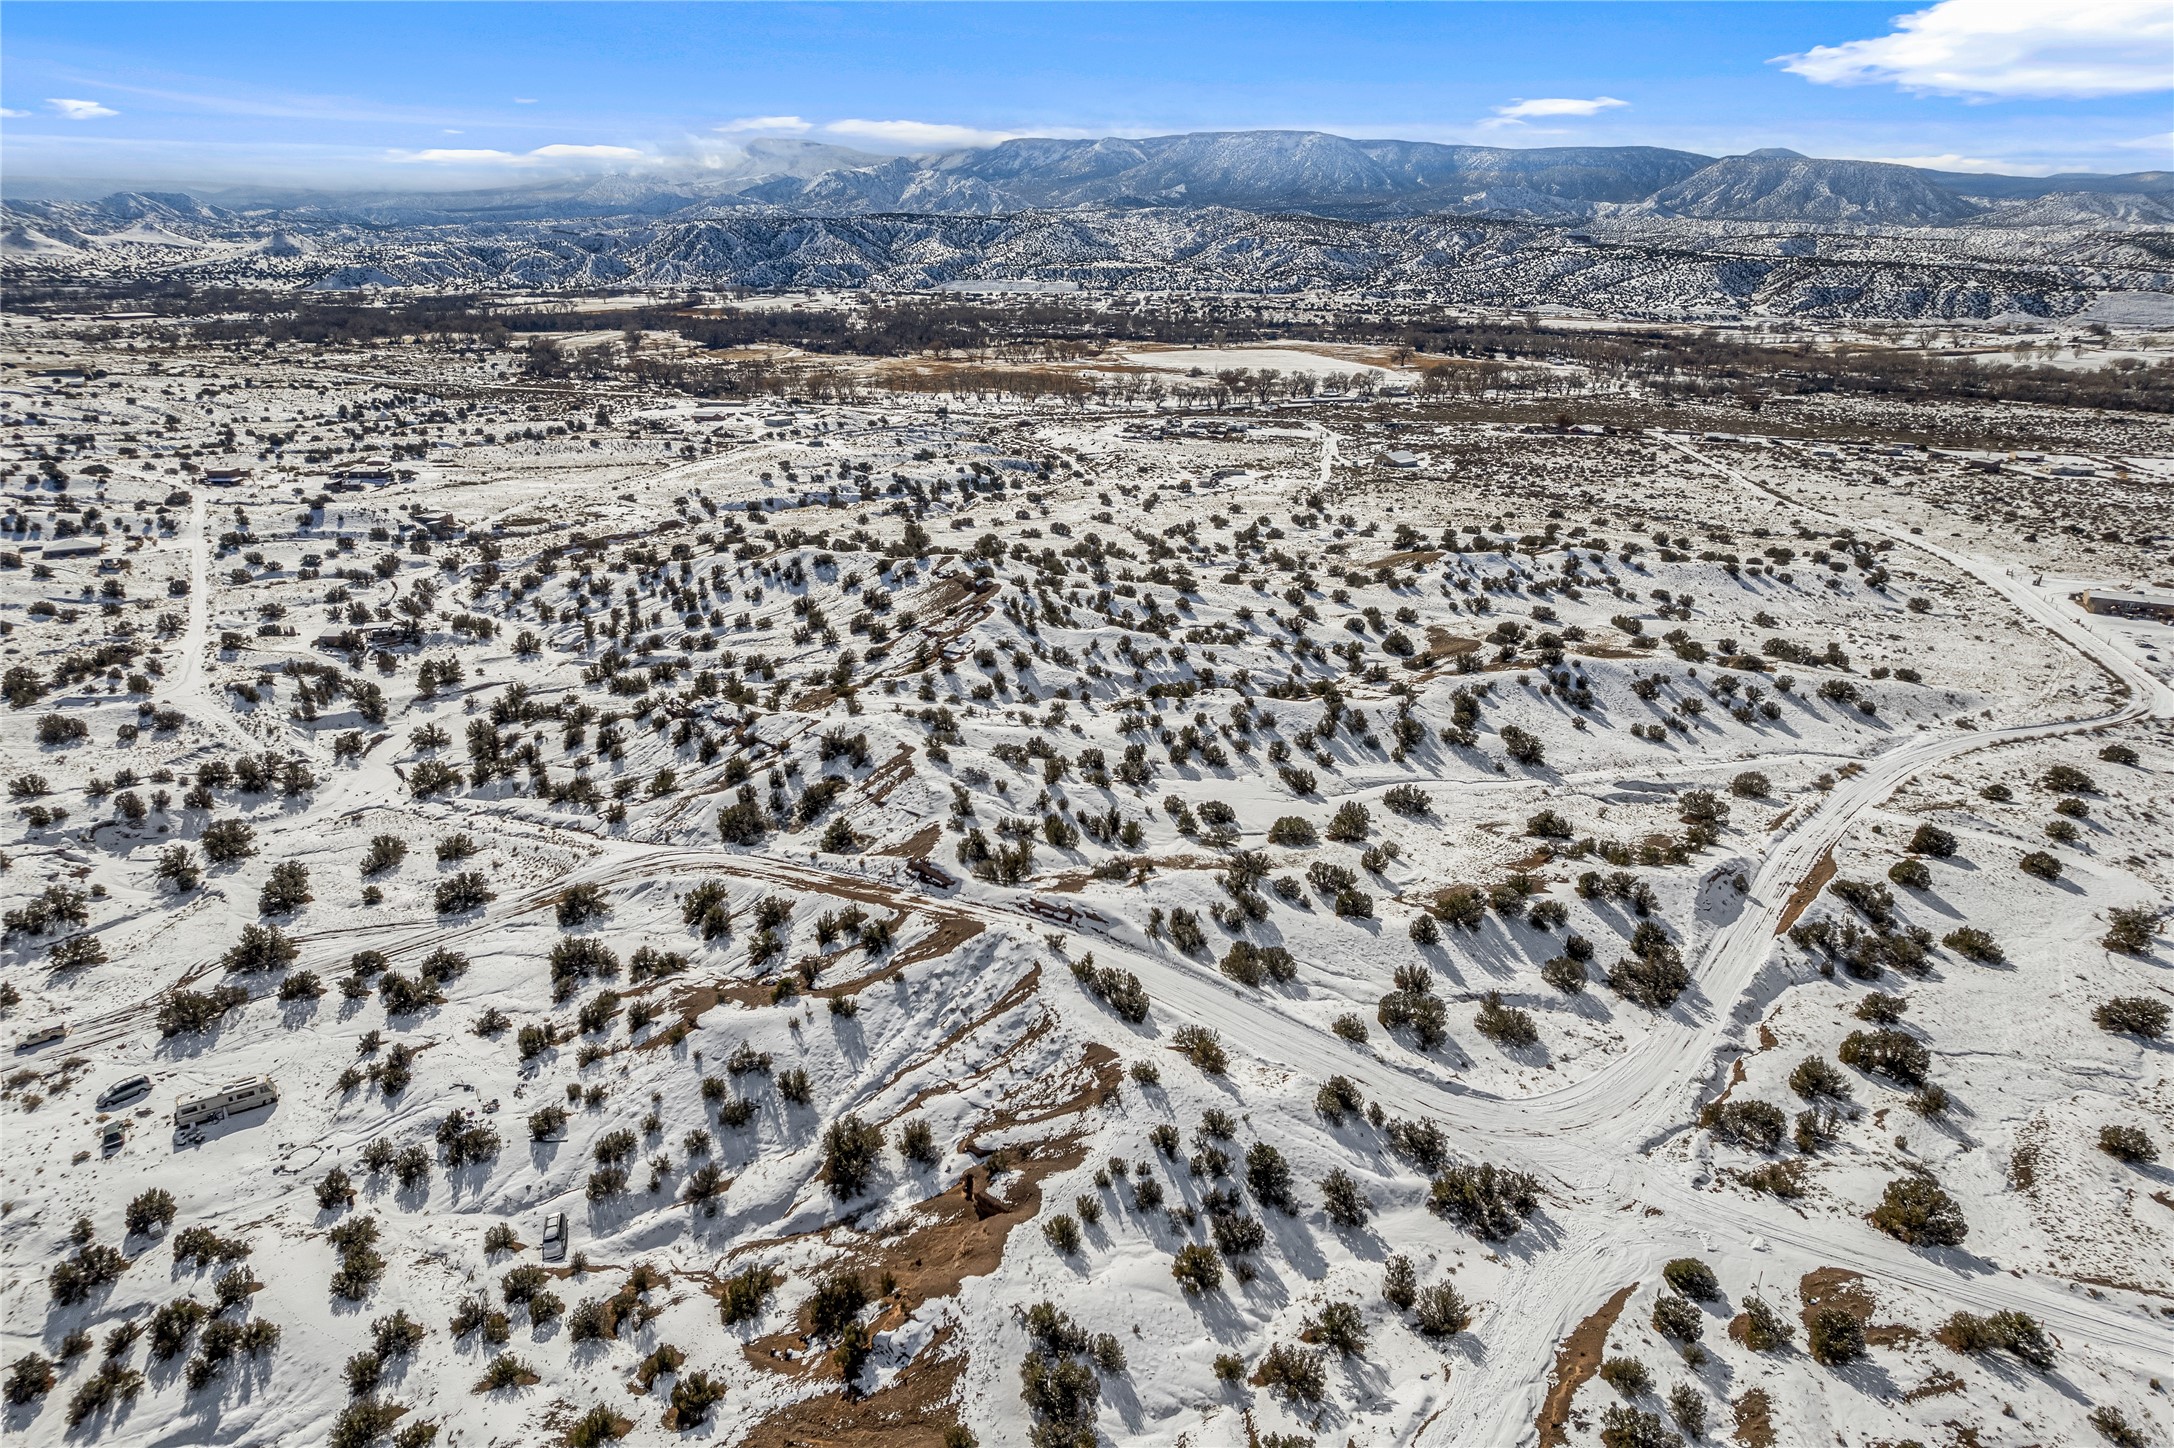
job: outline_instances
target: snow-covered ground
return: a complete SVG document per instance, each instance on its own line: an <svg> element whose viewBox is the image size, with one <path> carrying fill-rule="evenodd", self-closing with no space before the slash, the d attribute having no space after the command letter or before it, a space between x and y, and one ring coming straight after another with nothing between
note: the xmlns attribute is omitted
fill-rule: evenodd
<svg viewBox="0 0 2174 1448"><path fill-rule="evenodd" d="M622 384L508 383L501 359L430 349L147 353L99 341L97 380L48 373L94 343L17 322L6 361L4 593L8 1037L69 1033L13 1053L0 1105L7 1429L27 1442L536 1442L1019 1443L1066 1421L1114 1444L1657 1442L1673 1430L1766 1443L2078 1443L2174 1428L2174 1178L2099 1147L2104 1127L2174 1135L2165 1041L2095 1023L2109 1000L2169 1001L2165 940L2100 942L2173 896L2174 657L2166 628L2083 614L2084 588L2162 578L2164 426L2047 416L2086 455L2134 459L2123 479L1979 469L1832 404L1655 410L1648 426L1567 431L1465 408L1314 406L1297 422L1171 435L1166 416L884 398L733 419ZM1896 1182L1944 1190L1968 1235L1909 1244L1870 1219ZM2052 1340L2050 1366L1959 1347L1951 1314L2026 1313ZM277 1084L277 1104L177 1134L178 1100L254 1075ZM1152 366L1358 366L1281 348L1139 353ZM1869 1350L1830 1364L1807 1351L1822 1308L1861 1322ZM1711 1267L1715 1296L1689 1305L1662 1275L1686 1257ZM333 470L381 456L395 480L330 494ZM1793 1327L1783 1347L1748 1340L1753 1298ZM1916 1081L1861 1068L1870 1031ZM543 1260L543 1226L563 1212L571 1252ZM99 1095L137 1074L150 1093L100 1111ZM1025 1359L1070 1383L1021 1396Z"/></svg>
<svg viewBox="0 0 2174 1448"><path fill-rule="evenodd" d="M1304 375L1320 378L1345 378L1356 374L1386 380L1394 375L1392 370L1367 359L1359 348L1259 346L1253 347L1125 349L1115 354L1129 365L1189 375L1195 368L1209 374L1231 369L1274 370L1286 375Z"/></svg>

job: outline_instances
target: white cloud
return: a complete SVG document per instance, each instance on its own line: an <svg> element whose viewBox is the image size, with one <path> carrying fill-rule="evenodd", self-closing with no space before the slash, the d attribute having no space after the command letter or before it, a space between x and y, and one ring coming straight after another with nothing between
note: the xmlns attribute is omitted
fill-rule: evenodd
<svg viewBox="0 0 2174 1448"><path fill-rule="evenodd" d="M519 105L533 105L538 103L537 98L523 97L514 97L513 103Z"/></svg>
<svg viewBox="0 0 2174 1448"><path fill-rule="evenodd" d="M759 116L738 118L715 126L713 130L723 133L770 132L804 133L812 128L812 124L801 117L786 115L782 116Z"/></svg>
<svg viewBox="0 0 2174 1448"><path fill-rule="evenodd" d="M1023 133L991 131L957 125L907 120L874 120L846 119L829 123L824 129L835 134L851 136L878 144L915 150L934 150L993 146Z"/></svg>
<svg viewBox="0 0 2174 1448"><path fill-rule="evenodd" d="M2153 150L2163 153L2174 154L2174 131L2166 131L2130 140L2118 141L2112 144L2123 149L2134 149Z"/></svg>
<svg viewBox="0 0 2174 1448"><path fill-rule="evenodd" d="M641 162L649 159L648 154L635 148L607 145L581 145L558 143L523 152L484 148L431 148L415 151L396 150L389 153L387 159L402 164L473 166L535 167L557 162Z"/></svg>
<svg viewBox="0 0 2174 1448"><path fill-rule="evenodd" d="M1789 71L1816 83L1834 85L1892 84L1919 92L1978 97L2097 97L2174 89L2174 72L2166 61L2174 39L2174 9L2161 0L2075 0L2056 6L2041 0L1943 0L1930 8L1895 17L1890 34L1775 58Z"/></svg>
<svg viewBox="0 0 2174 1448"><path fill-rule="evenodd" d="M102 88L124 96L145 98L218 115L320 121L437 125L464 117L438 108L383 106L356 102L350 98L294 92L249 92L233 94L137 85L102 75L96 83Z"/></svg>
<svg viewBox="0 0 2174 1448"><path fill-rule="evenodd" d="M1969 156L1953 153L1943 153L1934 155L1902 156L1864 156L1857 159L1924 169L1952 172L1988 174L2031 175L2046 174L2049 168L2029 164Z"/></svg>
<svg viewBox="0 0 2174 1448"><path fill-rule="evenodd" d="M110 117L120 113L92 100L69 98L49 98L47 103L66 119L75 120L87 120Z"/></svg>
<svg viewBox="0 0 2174 1448"><path fill-rule="evenodd" d="M1588 117L1610 109L1625 107L1629 103L1607 95L1588 99L1560 98L1519 99L1509 105L1496 108L1495 115L1503 121L1522 121L1537 117L1556 117L1561 116Z"/></svg>
<svg viewBox="0 0 2174 1448"><path fill-rule="evenodd" d="M501 150L465 148L430 148L418 151L393 151L389 159L405 163L442 164L518 164L522 158L515 153Z"/></svg>
<svg viewBox="0 0 2174 1448"><path fill-rule="evenodd" d="M0 118L27 118L31 113L26 111L5 107L0 107Z"/></svg>
<svg viewBox="0 0 2174 1448"><path fill-rule="evenodd" d="M643 160L647 154L636 148L608 145L581 145L560 143L547 145L528 152L527 157L539 160L573 159L592 160Z"/></svg>

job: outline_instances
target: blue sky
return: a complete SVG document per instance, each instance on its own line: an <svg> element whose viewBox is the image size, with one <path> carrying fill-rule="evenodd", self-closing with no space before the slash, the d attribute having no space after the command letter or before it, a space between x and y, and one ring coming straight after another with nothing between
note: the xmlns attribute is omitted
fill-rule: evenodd
<svg viewBox="0 0 2174 1448"><path fill-rule="evenodd" d="M1296 4L75 4L12 0L0 25L0 162L12 187L29 177L173 184L261 183L415 187L496 184L580 171L635 171L727 162L749 136L784 135L884 152L922 151L1025 135L1094 135L1275 127L1494 145L1653 144L1719 154L1764 146L1982 170L2134 170L2174 166L2174 6L2163 0L1948 0L1927 4L1644 3Z"/></svg>

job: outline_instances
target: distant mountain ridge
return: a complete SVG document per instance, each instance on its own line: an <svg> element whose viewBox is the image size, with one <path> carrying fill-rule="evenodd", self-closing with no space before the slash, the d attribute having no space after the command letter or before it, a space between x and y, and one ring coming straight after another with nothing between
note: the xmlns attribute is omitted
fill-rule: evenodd
<svg viewBox="0 0 2174 1448"><path fill-rule="evenodd" d="M1024 140L922 160L906 159L848 177L834 174L798 184L778 182L762 188L763 200L812 207L881 196L880 209L899 209L879 187L927 187L933 178L974 184L958 191L1002 211L1132 203L1341 214L1415 214L1433 210L1476 191L1510 185L1553 197L1592 203L1633 201L1699 170L1709 158L1654 148L1553 148L1518 150L1385 140L1357 141L1317 132L1256 131L1088 141Z"/></svg>
<svg viewBox="0 0 2174 1448"><path fill-rule="evenodd" d="M1706 317L1758 312L1837 318L2068 316L2113 293L2174 293L2174 175L1982 177L1773 151L1718 158L1653 148L1490 148L1344 139L1310 132L1241 132L1128 140L1019 140L986 149L888 160L811 142L754 142L722 165L674 174L612 175L456 194L119 192L97 199L0 202L0 271L12 278L177 277L204 282L323 288L861 287L903 291L996 281L1015 286L1276 293L1321 289L1374 291L1479 306L1561 305L1629 316Z"/></svg>
<svg viewBox="0 0 2174 1448"><path fill-rule="evenodd" d="M1522 220L1444 216L1359 220L1206 208L1106 206L988 216L903 215L814 216L758 207L705 217L393 226L232 220L214 225L153 213L101 235L9 207L0 234L0 263L14 279L135 278L336 290L379 287L548 291L641 288L862 288L899 293L991 281L1043 288L1280 295L1309 291L1372 293L1483 307L1558 305L1626 317L1711 318L1758 313L1820 318L1911 319L2073 315L2110 293L2174 292L2163 232L1959 227L1843 231L1626 213L1567 226Z"/></svg>
<svg viewBox="0 0 2174 1448"><path fill-rule="evenodd" d="M1878 162L1815 160L1789 151L1773 150L1722 158L1648 197L1643 205L1656 214L1698 219L1805 223L1942 224L1966 221L1984 209L1906 166Z"/></svg>
<svg viewBox="0 0 2174 1448"><path fill-rule="evenodd" d="M989 147L894 159L798 139L752 139L714 164L662 173L632 173L483 191L439 193L243 191L215 198L216 208L273 221L287 217L397 225L489 220L702 215L751 206L830 216L894 213L991 216L1082 207L1228 208L1355 218L1472 214L1561 222L1628 206L1687 219L1885 225L1963 225L1998 204L2068 193L2174 198L2174 172L2026 177L1933 171L1889 163L1811 158L1780 150L1720 158L1654 147L1508 148L1349 138L1311 131L1194 132L1149 138L1017 139Z"/></svg>

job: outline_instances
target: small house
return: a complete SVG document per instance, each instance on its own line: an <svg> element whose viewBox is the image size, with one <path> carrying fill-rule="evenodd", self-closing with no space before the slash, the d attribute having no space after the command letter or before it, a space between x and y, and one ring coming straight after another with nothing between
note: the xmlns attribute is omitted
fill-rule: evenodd
<svg viewBox="0 0 2174 1448"><path fill-rule="evenodd" d="M2081 595L2080 599L2086 611L2094 614L2161 623L2174 623L2174 597L2150 594L2091 590Z"/></svg>

